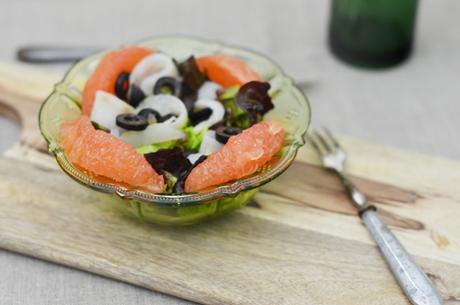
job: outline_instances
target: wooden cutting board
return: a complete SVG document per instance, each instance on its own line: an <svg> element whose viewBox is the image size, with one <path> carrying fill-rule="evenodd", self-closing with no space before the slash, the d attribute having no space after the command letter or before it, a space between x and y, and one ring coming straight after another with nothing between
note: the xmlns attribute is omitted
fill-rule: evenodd
<svg viewBox="0 0 460 305"><path fill-rule="evenodd" d="M223 218L197 226L182 228L161 227L140 222L123 216L107 208L90 192L63 174L49 155L38 132L36 119L39 105L61 76L23 65L1 63L0 68L0 112L21 122L23 129L21 139L0 158L0 247L35 257L80 269L205 304L408 304L371 239L348 201L341 185L333 175L317 166L317 158L309 148L301 149L297 160L285 174L263 188L251 205ZM447 304L460 304L460 163L406 152L362 142L346 137L340 137L350 157L348 167L355 181L378 207L385 220L439 289Z"/></svg>

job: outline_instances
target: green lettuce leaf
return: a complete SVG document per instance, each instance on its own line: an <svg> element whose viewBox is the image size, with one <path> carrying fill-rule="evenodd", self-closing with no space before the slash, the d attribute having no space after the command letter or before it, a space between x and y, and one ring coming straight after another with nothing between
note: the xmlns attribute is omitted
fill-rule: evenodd
<svg viewBox="0 0 460 305"><path fill-rule="evenodd" d="M184 143L184 148L187 150L197 150L200 146L204 135L207 131L209 129L204 129L197 133L194 132L194 126L188 126L183 129L183 130L186 134L187 140L185 144Z"/></svg>
<svg viewBox="0 0 460 305"><path fill-rule="evenodd" d="M230 87L225 90L224 92L219 95L219 100L223 101L225 100L234 99L239 90L240 86L236 85L231 87Z"/></svg>
<svg viewBox="0 0 460 305"><path fill-rule="evenodd" d="M143 154L152 153L157 151L161 149L169 149L175 147L177 143L177 140L171 140L165 142L153 144L146 145L135 148L138 153Z"/></svg>
<svg viewBox="0 0 460 305"><path fill-rule="evenodd" d="M223 101L224 108L226 109L227 114L226 121L226 125L229 126L233 126L238 127L242 129L245 129L251 126L251 122L250 119L245 111L236 103L236 99L234 98L232 99L228 99Z"/></svg>
<svg viewBox="0 0 460 305"><path fill-rule="evenodd" d="M250 119L245 111L240 107L236 101L236 97L238 92L239 92L240 86L233 86L226 89L223 93L219 95L219 99L222 103L226 111L225 125L238 127L244 129L250 127L251 123Z"/></svg>
<svg viewBox="0 0 460 305"><path fill-rule="evenodd" d="M172 174L166 171L163 172L164 182L165 180L164 187L164 193L169 194L173 193L173 190L175 185L177 181L177 177L176 177Z"/></svg>

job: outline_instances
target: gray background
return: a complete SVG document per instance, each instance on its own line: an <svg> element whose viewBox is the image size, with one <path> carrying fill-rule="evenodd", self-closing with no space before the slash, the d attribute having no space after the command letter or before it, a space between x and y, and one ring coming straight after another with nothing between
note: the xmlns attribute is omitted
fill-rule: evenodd
<svg viewBox="0 0 460 305"><path fill-rule="evenodd" d="M459 0L423 1L419 10L415 51L407 62L395 68L377 72L356 69L343 64L331 56L325 43L329 8L329 1L319 0L244 0L222 1L211 0L125 1L106 1L82 0L71 2L56 0L28 0L12 1L0 0L0 60L14 60L15 47L27 44L77 45L88 46L110 46L151 36L169 34L192 34L248 47L269 55L302 84L313 108L313 126L327 126L334 131L373 142L454 159L460 159L460 146L457 133L460 129L460 35ZM0 304L181 304L187 302L108 279L0 250ZM5 118L0 118L0 149L4 149L13 143L19 134L19 128ZM44 66L43 69L63 70L62 66Z"/></svg>

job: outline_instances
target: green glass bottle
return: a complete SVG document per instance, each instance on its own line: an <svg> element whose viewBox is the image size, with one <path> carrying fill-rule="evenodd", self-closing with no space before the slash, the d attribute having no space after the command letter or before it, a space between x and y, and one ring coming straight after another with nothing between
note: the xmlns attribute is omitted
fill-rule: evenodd
<svg viewBox="0 0 460 305"><path fill-rule="evenodd" d="M417 5L418 0L333 0L329 28L329 44L332 51L339 58L354 65L372 68L388 67L399 63L408 57L411 51L414 33L414 28Z"/></svg>

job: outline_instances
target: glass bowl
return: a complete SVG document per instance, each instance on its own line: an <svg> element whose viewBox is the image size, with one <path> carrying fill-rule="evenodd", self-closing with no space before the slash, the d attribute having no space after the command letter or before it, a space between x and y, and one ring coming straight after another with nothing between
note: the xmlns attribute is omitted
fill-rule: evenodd
<svg viewBox="0 0 460 305"><path fill-rule="evenodd" d="M42 105L39 115L39 127L48 144L49 151L54 155L58 163L65 173L86 187L97 192L101 199L118 210L146 221L163 224L180 225L190 225L224 214L248 203L262 185L271 181L285 171L293 161L299 148L304 144L303 136L307 130L310 120L310 108L306 98L293 82L277 65L267 58L254 52L214 42L187 37L170 36L151 39L132 44L152 48L165 53L179 60L184 60L192 54L196 56L221 53L238 57L246 62L261 75L264 80L270 82L275 108L266 114L266 118L273 119L281 123L287 133L287 138L281 151L266 165L253 175L202 192L179 195L165 195L151 193L137 189L129 185L122 185L109 179L88 174L72 165L66 158L65 154L59 144L59 127L62 122L81 116L81 93L87 79L94 69L105 52L92 55L75 64Z"/></svg>

